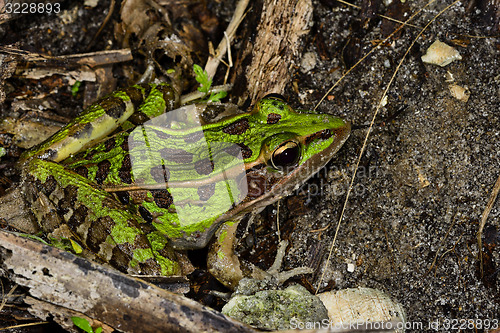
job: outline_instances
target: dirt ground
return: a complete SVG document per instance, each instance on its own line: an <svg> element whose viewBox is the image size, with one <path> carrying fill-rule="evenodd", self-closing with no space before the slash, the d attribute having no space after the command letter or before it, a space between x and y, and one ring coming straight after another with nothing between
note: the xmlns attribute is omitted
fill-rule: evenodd
<svg viewBox="0 0 500 333"><path fill-rule="evenodd" d="M483 332L500 327L499 269L500 265L500 200L496 200L486 222L483 238L483 275L479 270L477 235L483 213L500 173L500 8L498 1L456 2L426 28L398 67L405 53L424 26L453 1L435 1L425 7L426 1L362 2L363 10L333 1L312 1L313 15L310 30L303 38L303 49L292 65L291 81L282 93L295 107L311 110L342 74L394 30L397 24L381 18L374 13L405 19L422 9L412 22L385 42L350 73L339 84L318 107L318 112L335 114L351 121L353 125L351 136L335 158L294 195L282 200L279 214L281 237L292 242L283 267L311 266L316 268L316 274L301 281L312 290L316 287L327 262L326 281L320 286L336 289L362 286L381 289L402 304L412 328L406 332ZM66 15L80 20L68 22L66 32L60 21L38 18L30 25L26 17L0 25L0 39L4 45L14 43L21 49L55 55L83 53L83 45L87 45L104 14L92 16L92 10L105 14L108 2L100 2L94 10L62 2ZM386 103L379 111L367 142L344 214L332 256L328 256L350 180L376 107L397 68L398 72L388 90ZM436 39L453 47L460 53L461 58L444 67L423 63L421 57ZM234 9L233 1L206 1L222 30ZM9 163L20 151L4 135L1 140L8 153L2 164L2 177L15 179L15 173ZM259 253L277 238L274 234L258 245L259 235L273 233L256 227L257 243L252 251ZM267 227L276 216L276 208L266 210L257 220ZM449 91L452 84L465 88L469 100L459 100ZM7 94L20 89L26 82L16 77L8 83ZM8 94L2 108L2 116L12 115L12 99ZM106 30L93 50L106 48L101 43L114 33ZM58 88L65 98L70 98L69 88ZM77 109L74 101L60 110ZM240 39L234 46L236 50L243 44Z"/></svg>

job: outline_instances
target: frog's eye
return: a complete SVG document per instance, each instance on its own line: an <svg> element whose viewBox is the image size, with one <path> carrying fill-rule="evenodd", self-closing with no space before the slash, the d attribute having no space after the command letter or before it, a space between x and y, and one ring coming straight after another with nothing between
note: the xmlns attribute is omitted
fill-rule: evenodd
<svg viewBox="0 0 500 333"><path fill-rule="evenodd" d="M270 161L273 168L278 169L294 165L299 161L300 157L301 151L300 147L298 143L294 141L286 141L273 151Z"/></svg>
<svg viewBox="0 0 500 333"><path fill-rule="evenodd" d="M280 94L275 93L271 93L264 96L263 99L273 99L278 100L284 102L286 102L286 100L284 96Z"/></svg>

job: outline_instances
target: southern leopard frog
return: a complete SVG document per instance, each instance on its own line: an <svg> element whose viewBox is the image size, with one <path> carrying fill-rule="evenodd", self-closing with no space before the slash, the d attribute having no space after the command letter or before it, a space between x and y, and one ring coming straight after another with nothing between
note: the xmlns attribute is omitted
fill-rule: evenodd
<svg viewBox="0 0 500 333"><path fill-rule="evenodd" d="M339 118L323 114L297 113L278 96L270 95L256 104L252 111L243 114L230 105L188 105L179 109L178 95L169 84L151 84L142 86L138 85L114 92L93 105L43 143L26 152L21 160L25 175L24 190L31 204L31 209L45 232L54 233L62 224L75 240L120 270L131 273L172 275L181 273L175 249L190 249L204 247L222 222L238 220L247 213L256 212L291 192L327 163L348 137L351 125Z"/></svg>

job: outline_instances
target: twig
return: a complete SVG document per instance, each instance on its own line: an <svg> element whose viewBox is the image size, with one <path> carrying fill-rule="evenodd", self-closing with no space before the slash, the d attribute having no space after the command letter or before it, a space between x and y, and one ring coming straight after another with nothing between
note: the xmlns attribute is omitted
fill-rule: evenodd
<svg viewBox="0 0 500 333"><path fill-rule="evenodd" d="M218 66L221 60L222 55L226 53L230 44L239 25L242 21L245 15L245 11L250 0L240 0L237 5L235 11L231 20L224 34L224 38L219 44L215 52L214 56L210 57L205 66L205 70L207 71L209 79L212 79L214 76Z"/></svg>
<svg viewBox="0 0 500 333"><path fill-rule="evenodd" d="M193 92L181 96L181 105L187 104L187 103L197 99L203 98L207 94L199 91L193 91ZM225 85L214 86L208 91L209 95L211 93L217 93L223 91L228 91L231 89L232 85L231 84L227 84Z"/></svg>
<svg viewBox="0 0 500 333"><path fill-rule="evenodd" d="M500 175L496 182L492 191L488 202L483 212L479 229L477 235L477 240L479 249L479 253L480 271L481 277L483 277L483 271L482 248L482 238L483 230L485 226L487 219L500 190Z"/></svg>

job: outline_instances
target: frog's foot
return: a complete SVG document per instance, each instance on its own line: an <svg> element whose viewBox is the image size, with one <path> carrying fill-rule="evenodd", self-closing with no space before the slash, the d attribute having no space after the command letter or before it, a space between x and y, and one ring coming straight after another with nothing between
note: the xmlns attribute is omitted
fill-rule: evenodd
<svg viewBox="0 0 500 333"><path fill-rule="evenodd" d="M273 264L267 271L265 271L250 263L244 261L240 261L234 252L235 242L235 236L238 223L234 222L228 222L221 226L217 232L215 239L210 246L207 262L209 272L220 282L227 287L233 290L239 285L241 280L245 277L268 284L270 288L276 287L282 284L287 280L298 275L312 273L312 268L306 267L300 267L284 272L279 272L285 253L288 241L281 241L278 247L277 255Z"/></svg>
<svg viewBox="0 0 500 333"><path fill-rule="evenodd" d="M286 249L288 245L288 240L283 240L279 243L276 256L273 264L266 272L266 274L276 280L277 284L280 285L287 281L289 279L298 275L307 274L313 273L313 269L309 267L299 267L286 271L280 272L281 265L286 252Z"/></svg>

